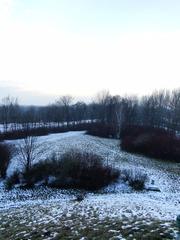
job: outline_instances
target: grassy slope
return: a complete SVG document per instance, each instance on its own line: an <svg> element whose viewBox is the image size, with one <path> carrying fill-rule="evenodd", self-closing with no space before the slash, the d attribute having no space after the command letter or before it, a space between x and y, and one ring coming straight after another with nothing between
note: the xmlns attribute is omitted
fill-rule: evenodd
<svg viewBox="0 0 180 240"><path fill-rule="evenodd" d="M54 141L50 136L38 139L46 150L50 151L56 149L62 153L67 149L74 147L80 148L92 151L101 155L109 162L120 168L139 168L147 173L156 183L162 190L162 194L147 195L146 193L137 194L133 193L129 195L119 194L115 194L110 208L111 196L108 203L106 197L101 199L101 196L92 196L89 200L91 204L78 203L70 198L64 205L61 198L54 201L41 203L35 201L32 205L28 203L25 197L25 206L14 206L4 209L2 208L7 207L6 194L2 193L0 201L1 205L0 216L0 240L23 239L84 239L108 239L123 239L153 239L171 239L175 228L174 218L168 219L158 219L158 217L153 217L160 209L163 217L166 217L166 205L167 201L174 211L178 210L178 203L180 188L179 184L180 178L180 165L177 164L165 163L144 157L119 151L119 144L117 140L103 139L76 133L78 135L70 134L70 137L66 134L59 138L58 135L54 136ZM19 193L15 193L9 194L9 203L15 197L23 196L23 192ZM98 199L96 204L92 201ZM119 217L117 212L121 210ZM167 213L171 211L170 207ZM36 199L35 195L32 200ZM132 215L131 211L134 211Z"/></svg>

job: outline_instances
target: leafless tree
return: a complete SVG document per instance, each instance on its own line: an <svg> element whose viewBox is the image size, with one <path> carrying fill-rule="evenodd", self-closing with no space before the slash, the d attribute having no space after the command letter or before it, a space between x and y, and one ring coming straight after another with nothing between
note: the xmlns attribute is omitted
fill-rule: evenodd
<svg viewBox="0 0 180 240"><path fill-rule="evenodd" d="M37 141L37 137L36 136L32 136L28 134L28 131L27 133L23 140L20 141L17 147L17 152L19 159L25 170L27 172L30 170L35 160L41 155L43 151L40 147Z"/></svg>
<svg viewBox="0 0 180 240"><path fill-rule="evenodd" d="M83 102L79 102L75 103L72 107L72 117L73 121L75 121L79 123L83 120L86 120L87 118L87 105Z"/></svg>
<svg viewBox="0 0 180 240"><path fill-rule="evenodd" d="M56 101L56 105L60 107L62 110L62 112L64 120L65 121L66 121L68 126L70 119L70 107L73 101L73 97L70 95L64 95L66 96L62 96Z"/></svg>
<svg viewBox="0 0 180 240"><path fill-rule="evenodd" d="M13 98L13 97L8 96L2 99L1 109L2 119L5 133L6 131L7 133L8 128L8 124L13 123L14 120L14 125L17 120L17 117L19 108L18 106L18 102L17 98Z"/></svg>
<svg viewBox="0 0 180 240"><path fill-rule="evenodd" d="M121 131L124 120L123 122L124 118L123 109L123 103L119 96L117 98L117 102L115 108L116 125L117 138L118 137L119 139Z"/></svg>
<svg viewBox="0 0 180 240"><path fill-rule="evenodd" d="M180 89L177 89L172 92L170 103L171 110L172 122L172 128L175 130L179 130L180 128Z"/></svg>
<svg viewBox="0 0 180 240"><path fill-rule="evenodd" d="M111 100L111 96L109 92L109 91L104 90L100 92L99 92L96 97L96 101L95 101L98 106L98 110L97 108L99 114L98 115L99 120L100 120L104 123L106 123L107 119L107 107L109 104L110 98Z"/></svg>

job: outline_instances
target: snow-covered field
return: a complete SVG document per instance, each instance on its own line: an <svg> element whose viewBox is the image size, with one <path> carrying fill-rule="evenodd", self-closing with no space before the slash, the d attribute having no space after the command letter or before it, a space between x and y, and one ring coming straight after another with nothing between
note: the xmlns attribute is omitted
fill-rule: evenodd
<svg viewBox="0 0 180 240"><path fill-rule="evenodd" d="M151 234L149 239L160 239L165 235L167 240L172 238L175 230L175 220L177 215L180 214L180 164L169 163L123 152L119 149L119 141L112 139L105 139L86 135L85 132L66 132L68 133L54 134L38 138L38 143L43 150L40 158L43 159L54 152L61 154L72 148L75 148L93 152L103 156L105 162L121 169L133 169L137 168L149 175L149 185L153 179L156 185L162 192L152 192L146 191L140 192L136 192L129 188L126 184L119 182L108 187L103 191L95 193L86 193L85 198L82 202L76 202L75 199L77 192L69 191L53 190L41 187L37 189L24 191L15 189L8 192L4 190L2 182L0 189L0 232L5 239L7 233L8 239L92 239L93 235L87 235L91 232L102 230L107 234L95 239L122 239L146 239L146 235ZM8 170L9 175L16 169L21 167L16 156L12 160ZM68 238L68 236L60 238L60 233L65 233L70 230L73 237ZM41 232L39 238L32 233L37 231ZM87 233L84 230L91 226L92 230ZM12 144L17 144L18 140L13 141L8 141ZM6 227L11 229L8 236ZM154 238L156 232L160 238ZM14 228L20 229L15 232ZM145 237L141 238L142 232ZM91 236L91 238L86 237Z"/></svg>
<svg viewBox="0 0 180 240"><path fill-rule="evenodd" d="M59 122L61 123L55 122L47 122L49 123L43 122L36 122L32 123L28 123L28 127L33 129L37 128L46 127L57 127L66 126L67 124L67 122ZM27 128L27 125L26 124L16 123L11 123L7 124L7 126L2 125L4 124L0 124L0 132L4 132L6 126L6 131L11 131L24 129L25 125ZM70 121L68 124L70 125L86 123L94 122L98 121L95 119L93 120L86 120L74 121Z"/></svg>

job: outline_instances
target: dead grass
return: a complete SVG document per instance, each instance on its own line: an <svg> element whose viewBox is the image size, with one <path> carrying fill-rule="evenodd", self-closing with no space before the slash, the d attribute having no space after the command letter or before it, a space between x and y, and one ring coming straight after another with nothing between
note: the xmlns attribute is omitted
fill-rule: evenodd
<svg viewBox="0 0 180 240"><path fill-rule="evenodd" d="M94 239L96 240L119 239L123 238L129 240L133 239L140 240L151 240L170 239L174 239L175 222L166 222L150 219L146 220L137 218L129 219L125 217L121 219L110 219L108 218L100 220L96 212L92 209L89 210L89 214L85 216L79 210L78 204L73 208L73 212L70 216L65 212L61 215L52 216L52 212L53 206L43 207L40 205L38 206L19 208L2 212L0 216L0 240L29 240L27 239L36 240L51 240L49 239L58 240L71 239L75 240L84 239L89 240ZM37 215L33 215L36 211Z"/></svg>

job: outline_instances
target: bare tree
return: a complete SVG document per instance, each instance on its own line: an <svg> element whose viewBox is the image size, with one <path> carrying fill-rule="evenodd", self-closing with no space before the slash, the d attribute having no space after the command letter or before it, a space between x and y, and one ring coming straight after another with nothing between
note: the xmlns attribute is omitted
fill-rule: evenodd
<svg viewBox="0 0 180 240"><path fill-rule="evenodd" d="M87 105L83 102L79 102L75 103L72 107L72 117L74 122L76 121L80 123L82 120L86 120L87 118Z"/></svg>
<svg viewBox="0 0 180 240"><path fill-rule="evenodd" d="M15 121L17 121L17 112L19 109L18 105L18 101L17 98L13 98L13 97L8 96L2 99L1 110L3 124L4 128L4 131L7 132L8 128L8 124L12 123L13 119Z"/></svg>
<svg viewBox="0 0 180 240"><path fill-rule="evenodd" d="M117 138L120 138L120 135L123 123L124 116L123 111L123 103L120 97L118 95L116 98L117 102L116 103L115 108L114 112L115 110L116 124L116 130Z"/></svg>
<svg viewBox="0 0 180 240"><path fill-rule="evenodd" d="M163 90L161 91L157 91L153 92L150 96L144 96L141 100L142 115L141 118L142 123L145 125L153 127L169 127L170 125L170 118L169 113L172 112L172 106L170 106L170 93L167 91Z"/></svg>
<svg viewBox="0 0 180 240"><path fill-rule="evenodd" d="M35 160L41 155L43 150L42 150L37 142L37 138L36 136L32 136L28 133L30 132L26 130L26 135L23 140L20 141L17 148L17 152L19 159L25 170L27 172L30 170Z"/></svg>
<svg viewBox="0 0 180 240"><path fill-rule="evenodd" d="M180 89L177 89L172 92L170 103L172 120L170 121L172 122L171 125L172 129L177 130L179 130L180 128Z"/></svg>
<svg viewBox="0 0 180 240"><path fill-rule="evenodd" d="M98 106L98 119L102 121L104 123L108 122L107 121L107 107L109 104L111 97L110 93L108 93L110 92L105 90L100 92L99 92L96 97L96 101L95 101Z"/></svg>
<svg viewBox="0 0 180 240"><path fill-rule="evenodd" d="M64 120L65 121L66 121L68 126L70 119L70 107L73 101L73 97L70 95L66 95L61 97L56 101L56 105L62 108L62 109Z"/></svg>

